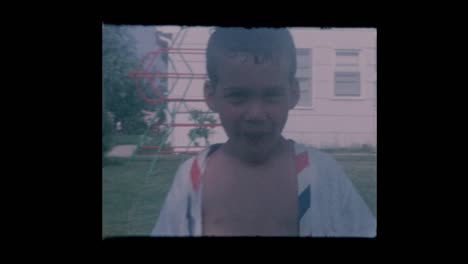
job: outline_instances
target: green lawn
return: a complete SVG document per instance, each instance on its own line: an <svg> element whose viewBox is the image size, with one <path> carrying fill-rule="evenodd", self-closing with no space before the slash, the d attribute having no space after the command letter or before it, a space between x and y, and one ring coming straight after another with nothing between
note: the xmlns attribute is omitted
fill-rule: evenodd
<svg viewBox="0 0 468 264"><path fill-rule="evenodd" d="M165 156L158 161L153 175L146 175L152 161L148 160L123 160L108 162L106 166L102 168L103 195L102 199L103 205L103 227L103 237L135 235L147 235L151 232L166 194L169 188L178 165L190 156ZM349 153L344 154L332 153L343 167L353 183L366 201L375 215L376 213L376 159L375 154L369 154L353 155Z"/></svg>
<svg viewBox="0 0 468 264"><path fill-rule="evenodd" d="M102 168L103 198L102 196L103 208L103 236L148 235L154 224L165 196L169 188L178 165L183 161L183 158L174 158L170 159L161 159L157 164L154 175L146 175L151 163L149 160L143 161L138 160L132 161L120 161Z"/></svg>
<svg viewBox="0 0 468 264"><path fill-rule="evenodd" d="M347 176L348 176L361 195L365 202L366 202L373 213L376 217L377 209L377 180L376 155L367 153L367 154L356 155L348 154L340 155L331 153L343 167Z"/></svg>

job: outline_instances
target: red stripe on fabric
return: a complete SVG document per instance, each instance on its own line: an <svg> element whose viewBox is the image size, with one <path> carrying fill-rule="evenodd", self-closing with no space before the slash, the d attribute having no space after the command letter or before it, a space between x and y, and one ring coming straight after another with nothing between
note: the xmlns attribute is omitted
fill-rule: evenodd
<svg viewBox="0 0 468 264"><path fill-rule="evenodd" d="M193 162L192 165L190 173L191 176L192 186L194 190L195 191L199 190L198 189L200 178L201 171L198 162L198 158L196 157Z"/></svg>
<svg viewBox="0 0 468 264"><path fill-rule="evenodd" d="M309 161L308 152L306 151L296 155L295 159L296 171L298 173L299 173L306 167L309 165Z"/></svg>

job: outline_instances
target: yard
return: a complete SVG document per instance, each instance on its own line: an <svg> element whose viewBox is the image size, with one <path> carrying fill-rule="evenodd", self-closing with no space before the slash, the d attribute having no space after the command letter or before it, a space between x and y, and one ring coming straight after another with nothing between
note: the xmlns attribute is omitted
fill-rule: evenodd
<svg viewBox="0 0 468 264"><path fill-rule="evenodd" d="M158 160L154 175L146 175L151 163L151 159L138 159L134 160L124 159L108 161L102 169L102 227L103 237L120 236L149 235L155 223L160 209L178 166L183 161L191 157L186 155L164 155ZM362 152L332 152L331 153L344 168L347 174L375 215L376 215L376 153Z"/></svg>

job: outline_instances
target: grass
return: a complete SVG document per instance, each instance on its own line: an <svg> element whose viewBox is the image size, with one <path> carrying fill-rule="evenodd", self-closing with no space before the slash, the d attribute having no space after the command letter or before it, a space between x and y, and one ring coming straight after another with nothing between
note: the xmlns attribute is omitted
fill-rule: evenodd
<svg viewBox="0 0 468 264"><path fill-rule="evenodd" d="M103 237L120 236L149 235L154 225L177 168L182 162L191 156L185 155L172 155L170 156L162 156L158 162L154 174L146 176L151 163L150 159L125 160L123 159L110 161L102 169L103 197L102 196L103 214L102 223ZM333 153L332 154L343 167L345 171L372 211L376 216L376 154L359 152L358 156L353 153Z"/></svg>
<svg viewBox="0 0 468 264"><path fill-rule="evenodd" d="M376 159L376 155L368 153L360 155L346 154L332 154L343 168L346 174L354 185L375 216L377 212L377 176Z"/></svg>
<svg viewBox="0 0 468 264"><path fill-rule="evenodd" d="M157 166L154 174L146 176L151 164L151 160L118 161L102 168L103 197L102 201L103 215L102 219L103 229L103 237L112 236L143 235L148 235L152 228L158 215L160 209L178 166L186 157L174 158L169 159L163 159L157 163L164 166Z"/></svg>
<svg viewBox="0 0 468 264"><path fill-rule="evenodd" d="M135 145L139 144L140 140L140 135L134 135L118 134L114 134L112 137L112 144L115 145Z"/></svg>

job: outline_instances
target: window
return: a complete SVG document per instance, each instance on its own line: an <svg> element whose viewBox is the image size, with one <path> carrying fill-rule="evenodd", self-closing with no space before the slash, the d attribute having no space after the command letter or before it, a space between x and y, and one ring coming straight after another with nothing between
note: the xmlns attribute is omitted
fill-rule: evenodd
<svg viewBox="0 0 468 264"><path fill-rule="evenodd" d="M296 50L297 62L297 66L296 77L299 83L299 86L301 93L300 99L297 106L302 107L312 107L312 94L311 71L311 49L306 49L298 48Z"/></svg>
<svg viewBox="0 0 468 264"><path fill-rule="evenodd" d="M336 64L334 82L335 80L335 88L334 92L335 96L361 96L361 86L359 66L359 51L355 50L336 50Z"/></svg>

